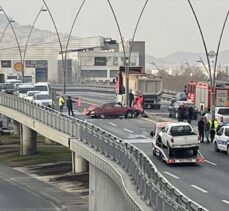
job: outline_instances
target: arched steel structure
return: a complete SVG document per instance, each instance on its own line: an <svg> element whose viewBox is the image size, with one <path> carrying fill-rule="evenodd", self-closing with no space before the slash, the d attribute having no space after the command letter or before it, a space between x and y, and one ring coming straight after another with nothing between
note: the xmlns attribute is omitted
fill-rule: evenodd
<svg viewBox="0 0 229 211"><path fill-rule="evenodd" d="M126 79L125 83L126 87L125 92L125 104L128 105L129 103L129 66L131 58L132 48L133 50L133 44L138 27L143 13L145 9L148 2L148 0L146 0L137 21L134 32L132 37L131 44L128 57L126 56L125 45L124 47L124 42L121 30L118 20L112 5L110 1L111 0L107 0L107 1L109 5L115 20L119 33L121 40L124 56L125 73ZM127 61L128 58L128 63Z"/></svg>

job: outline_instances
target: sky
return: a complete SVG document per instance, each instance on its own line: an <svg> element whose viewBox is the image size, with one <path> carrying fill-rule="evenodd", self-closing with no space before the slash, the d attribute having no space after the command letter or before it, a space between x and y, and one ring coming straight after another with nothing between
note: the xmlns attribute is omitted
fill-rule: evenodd
<svg viewBox="0 0 229 211"><path fill-rule="evenodd" d="M135 40L146 41L146 53L158 57L163 57L176 52L194 52L199 53L204 52L201 36L187 0L149 0L139 25L136 35ZM87 0L84 5L75 24L72 35L80 37L102 36L120 40L120 38L116 24L107 0ZM212 50L216 51L219 38L222 26L229 8L229 0L191 0L197 15L203 31L209 52ZM121 28L122 34L125 40L132 38L136 23L144 4L146 0L110 0L115 12ZM0 0L0 4L9 17L13 17L14 20L20 24L25 25L32 24L40 8L44 5L42 0ZM76 14L83 0L45 0L52 14L58 29L62 33L69 33L71 27ZM55 32L55 30L48 12L42 12L37 21L35 27L40 29L49 30ZM229 19L222 39L221 50L229 49Z"/></svg>

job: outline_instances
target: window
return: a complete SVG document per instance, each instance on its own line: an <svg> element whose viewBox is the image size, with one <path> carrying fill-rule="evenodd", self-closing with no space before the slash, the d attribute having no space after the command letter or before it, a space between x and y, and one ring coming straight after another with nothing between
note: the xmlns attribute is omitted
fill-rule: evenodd
<svg viewBox="0 0 229 211"><path fill-rule="evenodd" d="M170 132L172 133L170 134L174 136L185 135L191 135L192 129L190 126L186 125L182 126L177 126L171 127Z"/></svg>
<svg viewBox="0 0 229 211"><path fill-rule="evenodd" d="M222 108L218 110L218 114L225 115L229 115L229 109L225 108Z"/></svg>
<svg viewBox="0 0 229 211"><path fill-rule="evenodd" d="M224 130L224 128L222 128L218 131L217 135L220 136L223 134Z"/></svg>
<svg viewBox="0 0 229 211"><path fill-rule="evenodd" d="M229 137L229 128L226 128L225 131L225 136Z"/></svg>
<svg viewBox="0 0 229 211"><path fill-rule="evenodd" d="M95 66L106 66L107 62L107 58L105 57L95 57L95 64L94 62Z"/></svg>

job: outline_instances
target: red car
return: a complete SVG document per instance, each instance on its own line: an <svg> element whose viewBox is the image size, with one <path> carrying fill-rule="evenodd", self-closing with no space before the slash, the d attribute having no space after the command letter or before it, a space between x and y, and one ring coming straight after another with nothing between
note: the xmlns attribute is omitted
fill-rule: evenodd
<svg viewBox="0 0 229 211"><path fill-rule="evenodd" d="M92 117L102 117L100 118L111 117L124 116L125 118L129 118L134 116L135 112L132 108L123 106L117 103L109 103L99 106L94 106L94 105L88 108L86 112L86 115Z"/></svg>

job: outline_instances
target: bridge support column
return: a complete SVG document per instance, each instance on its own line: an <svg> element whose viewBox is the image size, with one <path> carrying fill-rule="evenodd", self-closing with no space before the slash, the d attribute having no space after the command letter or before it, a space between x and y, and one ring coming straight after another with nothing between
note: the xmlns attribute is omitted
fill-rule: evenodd
<svg viewBox="0 0 229 211"><path fill-rule="evenodd" d="M22 136L19 138L22 138L22 155L31 155L35 154L37 150L36 148L36 144L37 132L24 125L22 125L21 132L20 136Z"/></svg>
<svg viewBox="0 0 229 211"><path fill-rule="evenodd" d="M73 174L78 173L88 172L89 169L89 165L88 161L83 158L82 157L77 155L76 153L72 151L72 172Z"/></svg>
<svg viewBox="0 0 229 211"><path fill-rule="evenodd" d="M123 195L120 189L110 177L99 169L94 166L91 164L89 164L89 211L131 211L127 206Z"/></svg>
<svg viewBox="0 0 229 211"><path fill-rule="evenodd" d="M19 122L18 122L15 120L13 120L13 125L12 126L14 131L14 135L19 135L20 133L20 126Z"/></svg>

